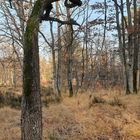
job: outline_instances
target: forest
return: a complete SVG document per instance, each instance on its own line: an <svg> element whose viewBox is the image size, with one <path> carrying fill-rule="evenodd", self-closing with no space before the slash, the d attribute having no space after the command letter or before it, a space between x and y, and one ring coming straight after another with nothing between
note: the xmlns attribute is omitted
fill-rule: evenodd
<svg viewBox="0 0 140 140"><path fill-rule="evenodd" d="M0 140L140 140L140 76L140 19L140 0L0 0L0 115Z"/></svg>

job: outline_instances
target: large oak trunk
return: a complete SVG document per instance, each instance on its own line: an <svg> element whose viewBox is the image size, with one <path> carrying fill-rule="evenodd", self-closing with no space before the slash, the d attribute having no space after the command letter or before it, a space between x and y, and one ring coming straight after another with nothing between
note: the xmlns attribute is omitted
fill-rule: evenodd
<svg viewBox="0 0 140 140"><path fill-rule="evenodd" d="M23 66L24 64L23 71L23 94L22 105L21 124L21 139L24 140L42 140L42 116L41 105L40 86L40 82L39 63L39 56L38 37L39 20L40 14L41 4L40 0L38 0L35 5L33 9L32 13L28 20L26 29L24 37L24 61Z"/></svg>

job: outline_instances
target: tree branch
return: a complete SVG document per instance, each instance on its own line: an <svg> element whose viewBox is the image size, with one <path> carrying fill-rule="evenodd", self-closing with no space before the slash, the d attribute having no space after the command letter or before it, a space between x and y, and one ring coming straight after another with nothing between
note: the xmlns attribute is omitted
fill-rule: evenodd
<svg viewBox="0 0 140 140"><path fill-rule="evenodd" d="M69 21L63 21L59 19L52 17L43 17L40 19L47 21L52 21L57 22L61 24L60 26L65 25L63 24L71 25L75 25L79 26L81 25L77 23L74 19L70 19Z"/></svg>

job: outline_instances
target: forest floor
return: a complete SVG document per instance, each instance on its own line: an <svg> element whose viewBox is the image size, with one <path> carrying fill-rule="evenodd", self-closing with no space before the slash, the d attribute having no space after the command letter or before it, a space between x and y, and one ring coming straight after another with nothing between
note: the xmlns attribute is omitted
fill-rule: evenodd
<svg viewBox="0 0 140 140"><path fill-rule="evenodd" d="M140 140L140 95L131 95L125 96L117 92L113 91L101 91L91 96L88 94L81 94L76 97L68 98L70 97L64 97L62 101L63 102L51 104L47 107L43 107L43 140ZM0 140L20 140L20 110L7 107L2 107L0 110Z"/></svg>

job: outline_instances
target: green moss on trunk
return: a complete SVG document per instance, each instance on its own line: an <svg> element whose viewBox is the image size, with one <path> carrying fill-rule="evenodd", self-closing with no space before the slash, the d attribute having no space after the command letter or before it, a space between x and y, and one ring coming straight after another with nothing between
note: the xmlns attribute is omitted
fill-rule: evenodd
<svg viewBox="0 0 140 140"><path fill-rule="evenodd" d="M40 86L40 82L39 63L39 56L38 37L38 31L40 20L40 16L41 12L42 4L41 0L37 0L33 8L31 15L28 20L26 30L24 36L24 50L23 79L23 93L22 104L21 123L21 140L42 140L42 116L41 103Z"/></svg>
<svg viewBox="0 0 140 140"><path fill-rule="evenodd" d="M24 75L23 83L24 93L22 93L26 96L29 96L31 94L33 79L32 67L33 67L32 61L33 57L33 52L34 42L33 42L35 34L37 36L38 36L37 31L38 33L39 21L41 10L41 0L37 0L34 7L30 17L29 18L24 36L24 65L23 75Z"/></svg>

